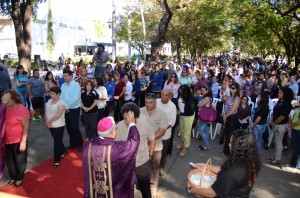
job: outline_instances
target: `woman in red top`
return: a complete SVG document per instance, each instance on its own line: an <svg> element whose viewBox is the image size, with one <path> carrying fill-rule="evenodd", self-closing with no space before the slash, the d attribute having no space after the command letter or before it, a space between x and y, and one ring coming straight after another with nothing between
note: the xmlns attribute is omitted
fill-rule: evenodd
<svg viewBox="0 0 300 198"><path fill-rule="evenodd" d="M122 120L122 115L120 113L121 107L123 106L124 102L124 96L126 89L126 85L120 78L120 74L116 71L115 70L114 77L115 86L114 101L114 117L115 121L119 121Z"/></svg>
<svg viewBox="0 0 300 198"><path fill-rule="evenodd" d="M20 98L18 93L14 90L8 90L4 92L6 98L8 95L9 99L6 104L6 161L10 179L6 185L10 185L14 184L14 187L17 188L21 186L23 181L27 163L27 139L28 135L29 123L30 114L27 108L21 104Z"/></svg>

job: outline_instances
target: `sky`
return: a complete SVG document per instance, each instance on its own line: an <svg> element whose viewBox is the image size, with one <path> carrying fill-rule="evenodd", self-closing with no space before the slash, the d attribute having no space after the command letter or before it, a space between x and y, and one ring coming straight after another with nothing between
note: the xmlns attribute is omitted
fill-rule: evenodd
<svg viewBox="0 0 300 198"><path fill-rule="evenodd" d="M60 14L69 18L78 19L87 19L91 20L96 19L105 22L112 18L112 0L51 0L52 8L54 14L55 10L59 9L59 14ZM123 13L123 9L122 9L126 4L126 0L113 0L115 1L116 9L117 14ZM47 2L43 4L40 4L38 12L43 12L43 13L47 12L48 3Z"/></svg>

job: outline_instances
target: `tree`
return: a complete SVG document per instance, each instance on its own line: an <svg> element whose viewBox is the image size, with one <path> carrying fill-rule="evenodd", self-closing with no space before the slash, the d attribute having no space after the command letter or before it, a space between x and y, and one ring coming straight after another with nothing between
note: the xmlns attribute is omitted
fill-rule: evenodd
<svg viewBox="0 0 300 198"><path fill-rule="evenodd" d="M177 48L181 47L190 53L193 58L203 53L210 52L208 51L218 49L218 51L222 49L230 49L231 45L231 30L230 25L229 6L232 0L226 0L222 1L216 0L200 0L198 1L193 1L186 9L182 9L176 12L173 17L171 24L170 29L167 35L167 40L175 43L175 47L177 51L177 57L180 50Z"/></svg>
<svg viewBox="0 0 300 198"><path fill-rule="evenodd" d="M155 62L159 62L159 53L161 50L167 39L166 36L167 36L168 28L169 24L171 20L175 10L181 9L186 7L190 4L192 0L188 0L187 2L180 5L169 6L168 1L169 0L158 0L158 4L159 3L161 8L163 11L163 16L162 16L158 25L157 32L155 39L151 41L151 59L157 61Z"/></svg>
<svg viewBox="0 0 300 198"><path fill-rule="evenodd" d="M54 48L55 45L53 35L54 35L53 30L52 12L51 7L51 0L48 0L48 26L47 43L47 47L49 55L49 59L52 59L52 52Z"/></svg>
<svg viewBox="0 0 300 198"><path fill-rule="evenodd" d="M235 0L232 5L234 10L238 10L235 14L235 23L234 27L236 28L235 35L239 40L240 43L253 43L249 47L253 48L256 47L258 51L260 51L262 55L268 51L278 57L278 53L282 52L281 48L283 47L288 60L288 65L295 59L295 66L299 65L300 61L300 25L298 20L293 13L298 13L299 11L298 5L300 1L273 1L263 0L257 1L247 0L239 1Z"/></svg>
<svg viewBox="0 0 300 198"><path fill-rule="evenodd" d="M36 10L38 9L37 5L42 2L45 2L45 0L0 0L0 12L5 15L9 15L12 19L15 31L16 43L19 61L30 74L31 62L31 58L32 38L31 33L32 23L32 19Z"/></svg>

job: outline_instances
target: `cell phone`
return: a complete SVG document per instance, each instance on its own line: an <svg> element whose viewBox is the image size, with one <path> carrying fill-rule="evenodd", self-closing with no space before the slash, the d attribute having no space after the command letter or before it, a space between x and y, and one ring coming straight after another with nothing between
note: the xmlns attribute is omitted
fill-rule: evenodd
<svg viewBox="0 0 300 198"><path fill-rule="evenodd" d="M196 168L196 165L192 162L190 162L189 165L195 168Z"/></svg>

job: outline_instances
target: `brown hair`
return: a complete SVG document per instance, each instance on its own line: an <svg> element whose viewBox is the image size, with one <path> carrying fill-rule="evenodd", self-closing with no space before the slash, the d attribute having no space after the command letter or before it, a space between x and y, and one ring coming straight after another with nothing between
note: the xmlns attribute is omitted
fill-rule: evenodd
<svg viewBox="0 0 300 198"><path fill-rule="evenodd" d="M234 96L235 97L240 97L240 87L238 83L234 82L232 82L232 85L231 83L230 88L233 87L235 87L237 91L236 92ZM231 91L230 94L231 96Z"/></svg>
<svg viewBox="0 0 300 198"><path fill-rule="evenodd" d="M171 76L173 75L177 76L176 77L175 81L174 82L174 83L179 84L178 79L178 77L176 73L174 72L172 73L170 74L172 75L169 75L167 82L167 86L171 81Z"/></svg>
<svg viewBox="0 0 300 198"><path fill-rule="evenodd" d="M92 88L93 91L95 86L93 82L94 81L89 80L85 83L84 88L85 93L87 90L86 88L87 84L90 84Z"/></svg>
<svg viewBox="0 0 300 198"><path fill-rule="evenodd" d="M22 103L21 102L19 93L15 90L11 89L6 90L3 94L3 95L7 93L10 93L11 97L11 99L12 99L18 104Z"/></svg>

